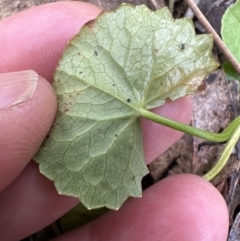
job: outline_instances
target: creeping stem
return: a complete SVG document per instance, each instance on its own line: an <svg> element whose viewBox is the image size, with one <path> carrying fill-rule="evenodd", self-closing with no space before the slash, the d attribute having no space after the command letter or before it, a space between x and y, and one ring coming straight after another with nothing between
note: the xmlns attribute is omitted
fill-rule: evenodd
<svg viewBox="0 0 240 241"><path fill-rule="evenodd" d="M138 109L140 116L155 122L163 125L194 136L214 142L223 142L228 141L220 158L216 165L206 174L203 177L208 180L213 179L222 169L225 165L240 136L240 116L233 120L229 125L223 132L219 133L214 133L203 130L186 125L172 120L158 115L152 112L145 109Z"/></svg>
<svg viewBox="0 0 240 241"><path fill-rule="evenodd" d="M223 168L226 164L228 159L232 152L232 151L236 144L240 136L240 125L238 125L236 129L234 131L232 135L228 141L227 142L222 154L220 158L216 164L210 171L206 173L203 177L204 178L209 181L213 179Z"/></svg>

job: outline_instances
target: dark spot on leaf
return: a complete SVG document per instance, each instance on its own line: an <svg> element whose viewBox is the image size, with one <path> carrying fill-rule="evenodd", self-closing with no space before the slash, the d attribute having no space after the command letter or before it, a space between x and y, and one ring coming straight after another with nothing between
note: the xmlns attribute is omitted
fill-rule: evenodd
<svg viewBox="0 0 240 241"><path fill-rule="evenodd" d="M172 100L168 97L164 100L167 102L172 102Z"/></svg>
<svg viewBox="0 0 240 241"><path fill-rule="evenodd" d="M181 50L184 50L185 48L185 44L181 44Z"/></svg>
<svg viewBox="0 0 240 241"><path fill-rule="evenodd" d="M160 84L163 85L162 81Z"/></svg>
<svg viewBox="0 0 240 241"><path fill-rule="evenodd" d="M115 86L117 84L112 84L112 86Z"/></svg>
<svg viewBox="0 0 240 241"><path fill-rule="evenodd" d="M128 97L127 102L130 103L131 101L130 97L129 99Z"/></svg>
<svg viewBox="0 0 240 241"><path fill-rule="evenodd" d="M115 138L116 137L119 135L115 134Z"/></svg>
<svg viewBox="0 0 240 241"><path fill-rule="evenodd" d="M64 108L64 112L68 112L69 110L70 109L65 106Z"/></svg>
<svg viewBox="0 0 240 241"><path fill-rule="evenodd" d="M84 72L80 71L79 74L82 74Z"/></svg>
<svg viewBox="0 0 240 241"><path fill-rule="evenodd" d="M95 20L91 20L85 24L90 30L92 30L95 22Z"/></svg>
<svg viewBox="0 0 240 241"><path fill-rule="evenodd" d="M157 49L154 50L156 54L157 53L160 51Z"/></svg>
<svg viewBox="0 0 240 241"><path fill-rule="evenodd" d="M98 55L98 53L95 49L94 53L97 57Z"/></svg>

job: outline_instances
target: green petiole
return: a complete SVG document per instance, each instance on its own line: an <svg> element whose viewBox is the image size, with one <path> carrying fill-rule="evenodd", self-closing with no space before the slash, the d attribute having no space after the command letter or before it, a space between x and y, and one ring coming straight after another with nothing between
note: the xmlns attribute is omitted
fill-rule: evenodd
<svg viewBox="0 0 240 241"><path fill-rule="evenodd" d="M174 129L203 139L214 142L223 142L228 141L220 158L216 165L206 174L202 177L208 180L212 179L220 172L227 162L228 159L240 136L240 117L238 117L232 121L230 125L221 133L214 133L203 130L189 126L167 118L158 115L152 112L145 109L138 109L140 116L155 122Z"/></svg>
<svg viewBox="0 0 240 241"><path fill-rule="evenodd" d="M220 158L214 167L207 173L202 177L209 181L213 179L223 168L226 165L227 161L231 154L233 149L235 146L240 136L240 124L235 130L230 138L226 144L226 145Z"/></svg>

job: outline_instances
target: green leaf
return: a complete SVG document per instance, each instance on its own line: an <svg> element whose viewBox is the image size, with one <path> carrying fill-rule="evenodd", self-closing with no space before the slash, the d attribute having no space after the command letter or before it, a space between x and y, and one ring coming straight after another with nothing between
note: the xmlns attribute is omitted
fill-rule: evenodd
<svg viewBox="0 0 240 241"><path fill-rule="evenodd" d="M234 68L229 62L225 62L222 66L229 81L236 80L240 81L240 77Z"/></svg>
<svg viewBox="0 0 240 241"><path fill-rule="evenodd" d="M84 225L98 218L104 214L109 211L109 209L103 208L91 210L85 209L87 208L81 204L83 203L79 203L72 209L64 215L58 220L58 223L63 233L70 231L76 228Z"/></svg>
<svg viewBox="0 0 240 241"><path fill-rule="evenodd" d="M222 20L222 27L221 32L224 43L225 43L231 52L235 57L238 61L240 64L240 1L238 0L233 6L228 8L224 14Z"/></svg>
<svg viewBox="0 0 240 241"><path fill-rule="evenodd" d="M60 61L55 74L54 86L58 100L58 111L54 125L43 145L35 157L36 161L40 163L40 171L54 182L59 193L80 198L83 204L89 209L105 206L112 209L118 209L128 197L141 197L141 178L149 172L144 161L141 127L139 121L141 109L150 109L164 104L166 99L174 100L185 95L194 93L202 83L202 79L219 65L211 56L212 39L210 35L195 35L193 24L190 19L184 19L174 20L168 10L164 8L154 12L143 6L122 5L116 11L103 13L97 19L86 24L75 38L70 41Z"/></svg>

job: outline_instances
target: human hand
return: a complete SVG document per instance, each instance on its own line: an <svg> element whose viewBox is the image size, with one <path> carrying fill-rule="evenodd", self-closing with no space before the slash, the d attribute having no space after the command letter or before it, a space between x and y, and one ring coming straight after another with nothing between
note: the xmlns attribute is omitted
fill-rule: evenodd
<svg viewBox="0 0 240 241"><path fill-rule="evenodd" d="M46 80L51 81L54 70L68 41L76 34L85 22L96 17L102 10L90 4L78 2L58 2L30 9L0 22L0 50L1 54L0 71L9 75L0 75L0 210L0 236L2 241L17 241L41 229L56 220L78 203L78 199L58 195L52 183L39 173L37 165L33 162L29 162L39 147L50 128L54 118L56 109L56 100L54 92L51 86ZM199 177L192 175L177 175L164 179L144 191L143 198L139 199L130 199L117 211L111 211L100 218L88 224L55 239L56 241L97 240L129 240L133 241L148 240L215 241L225 241L227 237L228 221L228 214L225 202L219 193L211 184ZM144 140L145 159L148 164L179 139L182 134L178 132L143 119L142 121ZM159 114L188 124L191 114L191 106L188 98L182 98L155 110ZM36 71L12 73L13 71L32 70Z"/></svg>

